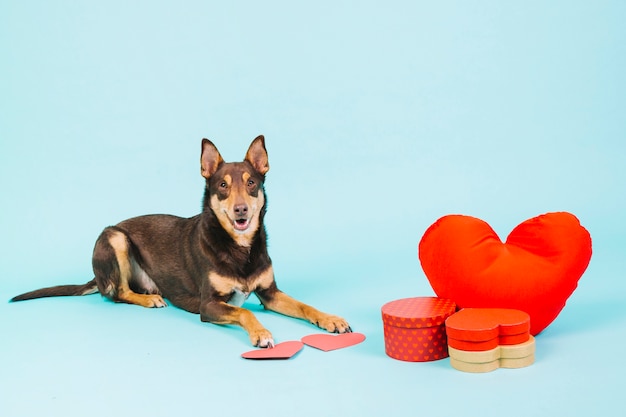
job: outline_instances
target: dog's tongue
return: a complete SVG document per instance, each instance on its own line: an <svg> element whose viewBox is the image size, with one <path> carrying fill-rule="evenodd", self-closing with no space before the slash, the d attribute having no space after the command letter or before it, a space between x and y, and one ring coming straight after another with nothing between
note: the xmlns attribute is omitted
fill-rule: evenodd
<svg viewBox="0 0 626 417"><path fill-rule="evenodd" d="M235 229L242 231L247 229L249 224L249 221L246 219L239 219L235 221L234 224Z"/></svg>

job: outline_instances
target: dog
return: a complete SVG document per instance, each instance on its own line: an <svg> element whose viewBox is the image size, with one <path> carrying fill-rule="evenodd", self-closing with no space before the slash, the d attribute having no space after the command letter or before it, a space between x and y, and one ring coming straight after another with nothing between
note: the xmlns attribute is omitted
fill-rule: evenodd
<svg viewBox="0 0 626 417"><path fill-rule="evenodd" d="M191 313L199 314L203 322L240 325L247 332L252 345L259 347L274 347L273 336L243 304L250 294L254 293L266 309L288 316L306 320L327 331L337 333L352 332L351 328L344 318L322 312L291 297L278 289L267 247L267 238L264 220L266 209L265 176L269 169L268 156L263 135L253 140L243 161L226 163L213 143L207 139L202 140L201 161L201 174L205 179L202 213L190 218L183 218L170 215L148 215L127 219L116 225L105 228L96 241L92 259L94 278L84 285L64 285L40 289L14 297L11 302L51 296L77 296L98 293L114 301L158 308L167 306L165 298L174 305Z"/></svg>

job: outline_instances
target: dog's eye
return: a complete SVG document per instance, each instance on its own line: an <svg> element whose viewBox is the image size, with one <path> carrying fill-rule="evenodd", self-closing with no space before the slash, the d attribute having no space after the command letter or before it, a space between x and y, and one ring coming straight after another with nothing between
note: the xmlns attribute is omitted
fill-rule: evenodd
<svg viewBox="0 0 626 417"><path fill-rule="evenodd" d="M224 181L222 181L219 185L219 187L223 189L227 188L227 183Z"/></svg>
<svg viewBox="0 0 626 417"><path fill-rule="evenodd" d="M250 187L254 186L255 185L255 181L251 179L249 181L248 179L248 184L246 184Z"/></svg>

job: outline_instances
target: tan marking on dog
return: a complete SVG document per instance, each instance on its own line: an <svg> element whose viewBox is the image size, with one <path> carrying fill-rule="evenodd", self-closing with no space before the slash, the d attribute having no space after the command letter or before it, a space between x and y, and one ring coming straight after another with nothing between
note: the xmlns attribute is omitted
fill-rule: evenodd
<svg viewBox="0 0 626 417"><path fill-rule="evenodd" d="M275 277L274 276L274 271L272 266L270 265L267 269L260 273L254 280L254 286L255 284L254 292L258 289L265 289L269 288L274 281Z"/></svg>
<svg viewBox="0 0 626 417"><path fill-rule="evenodd" d="M261 209L265 203L265 199L262 190L259 190L258 197L252 197L244 191L238 193L232 192L226 199L220 200L216 194L211 197L210 204L221 225L239 246L246 247L250 247L252 239L259 227L259 217ZM248 207L250 219L250 223L248 227L245 231L239 231L234 228L233 222L235 217L234 208L237 198L242 198Z"/></svg>
<svg viewBox="0 0 626 417"><path fill-rule="evenodd" d="M272 334L261 324L252 312L238 305L233 305L228 302L228 313L221 316L216 320L212 320L213 323L220 324L233 324L241 326L248 334L251 342L254 346L265 347L270 347L274 345ZM239 279L222 275L214 272L209 273L208 278L210 284L216 292L226 297L236 291L248 295L258 289L270 287L274 279L274 273L271 266L257 275L246 279Z"/></svg>
<svg viewBox="0 0 626 417"><path fill-rule="evenodd" d="M252 345L260 347L274 347L273 334L264 327L251 311L240 307L233 306L229 306L229 312L223 315L217 320L211 321L216 324L229 325L239 325L247 332Z"/></svg>
<svg viewBox="0 0 626 417"><path fill-rule="evenodd" d="M137 294L130 289L129 283L131 279L132 270L126 237L120 232L116 232L109 238L109 242L114 251L118 265L120 274L118 287L116 289L116 300L149 308L156 307L163 307L167 305L159 294Z"/></svg>
<svg viewBox="0 0 626 417"><path fill-rule="evenodd" d="M99 291L97 286L93 286L95 287L89 288L87 289L82 292L81 295L89 295L97 293Z"/></svg>
<svg viewBox="0 0 626 417"><path fill-rule="evenodd" d="M273 267L271 266L259 274L246 280L225 276L214 272L210 272L208 278L209 282L215 291L224 296L231 294L234 291L239 291L245 294L249 294L259 289L268 288L272 283L274 279L274 274Z"/></svg>
<svg viewBox="0 0 626 417"><path fill-rule="evenodd" d="M251 203L249 206L253 214L251 220L250 224L249 229L254 231L258 230L259 226L260 226L259 219L260 212L265 203L265 196L262 190L259 190L257 198L251 198Z"/></svg>
<svg viewBox="0 0 626 417"><path fill-rule="evenodd" d="M288 316L307 320L317 326L330 332L339 333L345 333L351 331L349 324L342 318L338 316L328 314L320 311L311 306L307 305L280 291L279 291L269 300L262 299L262 304L269 310Z"/></svg>

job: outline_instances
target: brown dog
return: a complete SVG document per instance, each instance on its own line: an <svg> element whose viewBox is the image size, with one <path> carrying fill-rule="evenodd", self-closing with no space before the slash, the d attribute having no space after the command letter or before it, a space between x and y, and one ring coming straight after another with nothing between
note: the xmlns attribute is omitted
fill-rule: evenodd
<svg viewBox="0 0 626 417"><path fill-rule="evenodd" d="M96 242L93 255L94 279L83 285L65 285L41 289L15 297L12 302L49 296L86 295L98 292L116 302L124 302L149 307L163 307L167 305L162 296L184 310L200 314L201 320L218 324L237 324L247 331L253 346L272 347L274 343L271 333L265 329L252 312L240 307L252 291L266 308L288 316L304 319L330 332L352 332L345 319L321 312L285 294L277 288L270 258L268 254L266 232L263 222L266 209L264 183L269 164L263 136L259 136L250 145L244 161L239 163L225 163L216 147L207 139L202 140L201 173L206 182L202 214L187 219L168 215L151 215L132 218L105 229Z"/></svg>

